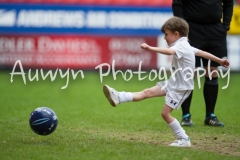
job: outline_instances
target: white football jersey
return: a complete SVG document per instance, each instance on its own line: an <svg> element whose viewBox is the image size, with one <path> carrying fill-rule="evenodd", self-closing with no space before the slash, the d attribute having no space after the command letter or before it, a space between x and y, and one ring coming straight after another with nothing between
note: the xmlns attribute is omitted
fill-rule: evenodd
<svg viewBox="0 0 240 160"><path fill-rule="evenodd" d="M177 54L173 55L171 67L171 76L169 80L168 81L168 85L172 86L170 87L177 90L193 90L194 88L194 80L195 60L195 55L198 51L198 49L193 47L189 44L188 39L187 37L182 37L172 44L171 44L170 48L172 48L176 53Z"/></svg>

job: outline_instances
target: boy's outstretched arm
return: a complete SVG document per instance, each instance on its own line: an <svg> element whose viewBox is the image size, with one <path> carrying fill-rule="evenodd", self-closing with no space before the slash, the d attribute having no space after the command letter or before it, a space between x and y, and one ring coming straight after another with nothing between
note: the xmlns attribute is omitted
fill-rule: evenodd
<svg viewBox="0 0 240 160"><path fill-rule="evenodd" d="M226 59L221 59L207 52L200 50L194 55L202 57L206 59L209 59L218 63L222 66L226 68L230 65L229 61Z"/></svg>
<svg viewBox="0 0 240 160"><path fill-rule="evenodd" d="M144 43L142 45L141 43L141 48L144 49L151 51L156 52L167 55L171 55L175 54L175 50L174 50L170 48L162 48L149 46L148 44Z"/></svg>

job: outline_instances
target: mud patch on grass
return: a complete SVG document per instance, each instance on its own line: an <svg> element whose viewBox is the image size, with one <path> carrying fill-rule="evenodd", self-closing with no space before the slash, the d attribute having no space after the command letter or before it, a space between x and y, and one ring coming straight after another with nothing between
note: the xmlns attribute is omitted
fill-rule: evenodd
<svg viewBox="0 0 240 160"><path fill-rule="evenodd" d="M92 134L97 134L106 137L125 141L145 143L156 145L170 146L169 145L170 143L175 140L172 134L164 132L164 133L157 131L149 130L145 131L125 132L124 131L120 132L115 130L108 129L108 130L93 129L95 128L87 129L85 128L83 132L86 132ZM233 137L225 135L219 135L209 136L198 134L199 135L191 136L191 141L192 145L191 149L206 151L224 155L240 156L240 138Z"/></svg>

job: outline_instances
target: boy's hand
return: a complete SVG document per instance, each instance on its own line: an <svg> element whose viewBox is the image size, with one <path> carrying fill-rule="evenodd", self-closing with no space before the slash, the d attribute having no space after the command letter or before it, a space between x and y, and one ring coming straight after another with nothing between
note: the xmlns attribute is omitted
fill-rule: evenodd
<svg viewBox="0 0 240 160"><path fill-rule="evenodd" d="M221 59L220 63L223 67L227 68L230 64L228 60L229 59Z"/></svg>
<svg viewBox="0 0 240 160"><path fill-rule="evenodd" d="M142 45L141 43L141 48L144 49L148 49L149 47L149 45L145 43L143 43Z"/></svg>

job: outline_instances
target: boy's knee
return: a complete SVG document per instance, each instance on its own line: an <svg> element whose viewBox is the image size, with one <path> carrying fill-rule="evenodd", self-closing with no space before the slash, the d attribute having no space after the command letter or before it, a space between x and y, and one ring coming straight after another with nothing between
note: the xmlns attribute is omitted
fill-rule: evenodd
<svg viewBox="0 0 240 160"><path fill-rule="evenodd" d="M162 111L161 114L162 118L165 119L169 116L168 115L166 112Z"/></svg>
<svg viewBox="0 0 240 160"><path fill-rule="evenodd" d="M154 94L153 93L150 89L147 89L143 90L143 92L146 97L150 97Z"/></svg>

